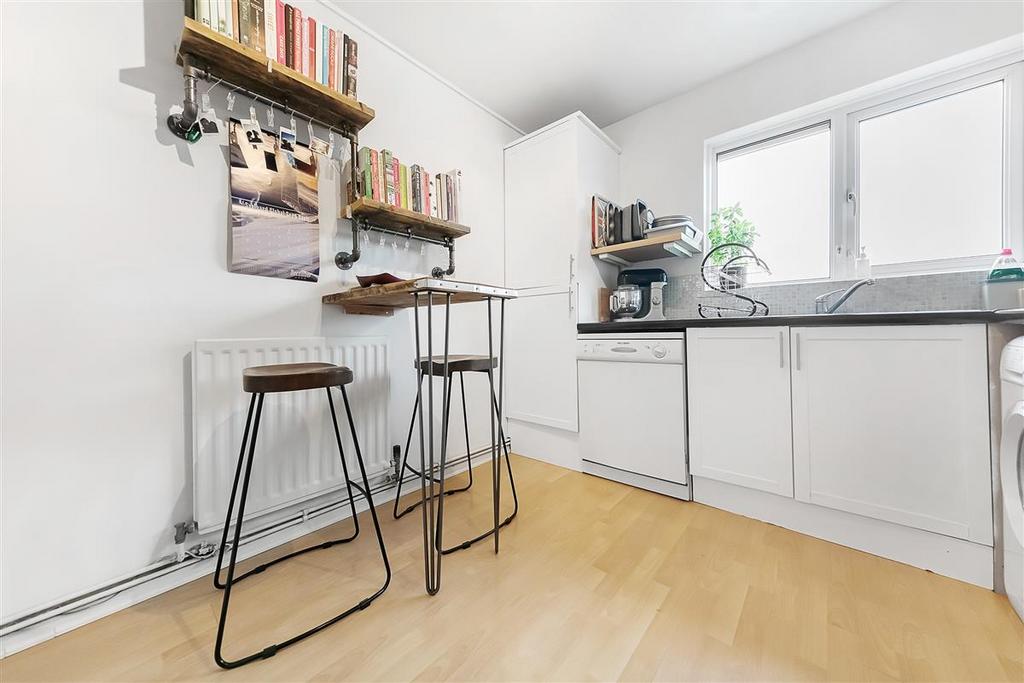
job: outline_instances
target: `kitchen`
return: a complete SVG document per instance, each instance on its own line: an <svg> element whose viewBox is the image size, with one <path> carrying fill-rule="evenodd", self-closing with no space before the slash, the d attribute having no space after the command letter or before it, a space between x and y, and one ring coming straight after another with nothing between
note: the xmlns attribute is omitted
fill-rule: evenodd
<svg viewBox="0 0 1024 683"><path fill-rule="evenodd" d="M4 130L16 131L4 153L3 658L3 680L211 679L246 652L262 655L240 666L247 678L462 679L1020 680L1022 673L1020 452L1024 305L1013 259L1024 255L1024 17L1020 3L698 3L516 4L296 2L305 14L358 40L360 112L368 117L348 159L390 150L460 181L447 220L423 219L343 195L364 165L318 163L317 282L254 276L238 265L240 252L265 243L232 241L237 164L227 135L187 142L169 125L192 81L171 48L195 39L178 3L60 5L50 20L59 39L38 68L60 86L40 89L35 76L4 69ZM492 26L510 26L549 61L565 28L583 21L599 32L642 18L658 36L690 24L690 46L655 40L638 56L611 60L586 51L583 35L563 38L592 62L551 61L546 75L502 65L507 45ZM283 108L202 76L193 81L224 129L254 107L257 129L298 133L296 157L317 138L343 150L347 132ZM79 174L58 139L73 101L102 138L125 141L92 159L105 173ZM278 393L280 377L242 375L246 367L326 360L352 371L314 379L327 392ZM352 519L359 539L278 565L238 586L229 619L221 569L244 568L347 535ZM4 5L4 64L29 42L48 4ZM593 82L599 68L636 82L636 98L565 84ZM249 488L239 444L256 451L249 517L231 510ZM357 610L297 643L287 639L352 603ZM307 476L286 454L337 464L344 466ZM86 73L66 61L86 41L97 66ZM110 55L94 54L96 37L124 36ZM496 79L453 55L477 54ZM115 188L122 208L88 199ZM440 42L424 31L449 23L452 39ZM732 32L736 54L715 46L720 32ZM282 463L276 481L260 458ZM364 288L356 279L395 276Z"/></svg>

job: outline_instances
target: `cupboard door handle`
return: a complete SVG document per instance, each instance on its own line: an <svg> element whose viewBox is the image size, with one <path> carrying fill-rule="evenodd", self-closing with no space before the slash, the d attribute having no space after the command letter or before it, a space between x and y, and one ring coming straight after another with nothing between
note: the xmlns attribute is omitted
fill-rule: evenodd
<svg viewBox="0 0 1024 683"><path fill-rule="evenodd" d="M799 371L801 368L801 341L800 334L796 332L795 339L795 369Z"/></svg>
<svg viewBox="0 0 1024 683"><path fill-rule="evenodd" d="M780 330L778 334L779 336L779 358L780 368L785 368L784 357L784 333Z"/></svg>

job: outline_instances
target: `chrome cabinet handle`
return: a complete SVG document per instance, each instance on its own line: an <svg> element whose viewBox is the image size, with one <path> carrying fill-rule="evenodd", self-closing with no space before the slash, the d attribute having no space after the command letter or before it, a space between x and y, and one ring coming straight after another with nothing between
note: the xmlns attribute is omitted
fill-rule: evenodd
<svg viewBox="0 0 1024 683"><path fill-rule="evenodd" d="M784 355L784 332L780 330L778 334L779 334L779 358L780 368L785 368Z"/></svg>
<svg viewBox="0 0 1024 683"><path fill-rule="evenodd" d="M800 334L796 332L795 337L795 369L799 371L801 368L801 341Z"/></svg>
<svg viewBox="0 0 1024 683"><path fill-rule="evenodd" d="M575 272L574 271L574 263L575 255L570 253L569 256L569 269L568 292L568 308L570 315L574 310L574 304L573 300Z"/></svg>

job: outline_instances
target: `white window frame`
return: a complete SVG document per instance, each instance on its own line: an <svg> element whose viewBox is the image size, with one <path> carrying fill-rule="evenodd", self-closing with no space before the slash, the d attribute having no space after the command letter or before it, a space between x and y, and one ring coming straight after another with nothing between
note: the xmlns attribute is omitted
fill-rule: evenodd
<svg viewBox="0 0 1024 683"><path fill-rule="evenodd" d="M708 139L704 146L704 224L709 227L711 214L717 209L717 170L719 156L745 148L754 150L805 130L827 125L830 131L830 223L829 227L830 277L767 282L752 286L768 286L789 283L855 279L855 257L859 252L859 216L854 209L858 195L858 122L999 81L1004 83L1003 179L1002 210L1003 243L1024 255L1024 52L1018 42L1002 41L990 46L755 124ZM994 258L993 254L873 266L873 274L881 277L987 269Z"/></svg>

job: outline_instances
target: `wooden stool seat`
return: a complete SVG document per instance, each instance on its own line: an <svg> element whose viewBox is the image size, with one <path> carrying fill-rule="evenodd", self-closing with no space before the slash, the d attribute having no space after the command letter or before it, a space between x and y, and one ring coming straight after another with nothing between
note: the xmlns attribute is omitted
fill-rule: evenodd
<svg viewBox="0 0 1024 683"><path fill-rule="evenodd" d="M448 373L467 372L485 372L497 368L498 364L497 357L492 358L486 355L461 354L463 355L448 355ZM419 362L421 372L435 376L444 376L444 356L435 356L432 363L426 358L421 358Z"/></svg>
<svg viewBox="0 0 1024 683"><path fill-rule="evenodd" d="M271 393L335 387L350 384L353 380L353 374L350 368L329 363L312 362L308 363L299 363L279 364L246 368L243 372L243 391L251 393Z"/></svg>

